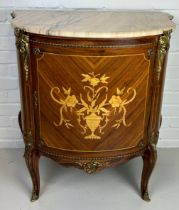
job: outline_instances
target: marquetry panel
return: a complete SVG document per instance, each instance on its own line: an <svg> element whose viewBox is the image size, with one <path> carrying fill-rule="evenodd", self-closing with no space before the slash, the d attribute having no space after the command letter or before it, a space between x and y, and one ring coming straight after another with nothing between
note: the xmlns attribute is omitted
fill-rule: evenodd
<svg viewBox="0 0 179 210"><path fill-rule="evenodd" d="M145 138L145 130L148 120L145 115L148 101L147 101L149 89L148 84L149 76L150 62L146 57L144 52L132 52L125 54L121 53L113 55L108 55L102 56L98 55L76 54L44 53L37 61L38 90L39 100L40 136L49 147L73 151L105 151L118 150L132 148L139 144L140 140Z"/></svg>

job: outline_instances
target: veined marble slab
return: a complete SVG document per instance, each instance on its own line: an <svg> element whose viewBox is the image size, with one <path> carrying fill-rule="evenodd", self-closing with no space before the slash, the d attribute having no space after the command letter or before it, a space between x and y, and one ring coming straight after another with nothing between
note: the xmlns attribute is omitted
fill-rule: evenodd
<svg viewBox="0 0 179 210"><path fill-rule="evenodd" d="M167 31L175 28L175 24L172 22L172 18L169 14L160 12L138 11L102 10L50 10L52 11L43 10L33 11L26 10L22 11L15 11L14 14L15 17L12 22L13 27L21 28L28 32L39 34L56 36L75 37L98 38L122 38L137 37L154 35L161 34L165 31Z"/></svg>

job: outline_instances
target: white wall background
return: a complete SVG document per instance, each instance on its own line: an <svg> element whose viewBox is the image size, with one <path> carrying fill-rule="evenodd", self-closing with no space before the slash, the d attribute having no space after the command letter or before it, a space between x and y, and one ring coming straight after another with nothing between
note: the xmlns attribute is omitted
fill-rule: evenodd
<svg viewBox="0 0 179 210"><path fill-rule="evenodd" d="M11 18L10 16L10 12L15 9L46 8L60 9L71 8L96 8L119 9L145 9L165 11L170 13L175 17L174 20L177 25L176 29L172 35L171 46L169 56L166 79L166 82L164 94L163 117L163 123L160 132L160 137L158 146L163 147L179 147L179 0L149 0L151 1L143 0L124 0L126 1L118 0L69 0L0 0L0 147L22 147L23 145L22 137L18 126L17 119L18 112L20 108L19 99L18 76L17 71L14 35L9 22Z"/></svg>

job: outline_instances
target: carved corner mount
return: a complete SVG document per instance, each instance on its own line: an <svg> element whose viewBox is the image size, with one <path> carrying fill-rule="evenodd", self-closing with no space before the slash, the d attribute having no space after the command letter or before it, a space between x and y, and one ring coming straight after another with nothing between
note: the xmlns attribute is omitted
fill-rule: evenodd
<svg viewBox="0 0 179 210"><path fill-rule="evenodd" d="M159 81L161 77L161 76L163 65L165 58L166 55L170 46L170 39L172 30L168 31L163 32L163 33L160 37L158 43L157 55L156 64L156 77L157 81Z"/></svg>
<svg viewBox="0 0 179 210"><path fill-rule="evenodd" d="M104 167L104 163L96 161L92 161L88 162L84 162L80 163L78 161L77 165L83 170L87 173L89 174L93 174L93 173L97 172L97 170L103 167Z"/></svg>
<svg viewBox="0 0 179 210"><path fill-rule="evenodd" d="M25 77L25 81L27 81L29 76L29 62L28 64L29 56L29 37L26 33L25 35L25 30L19 28L15 28L14 31L14 33L16 37L16 43L17 49L18 49L23 62L24 72Z"/></svg>

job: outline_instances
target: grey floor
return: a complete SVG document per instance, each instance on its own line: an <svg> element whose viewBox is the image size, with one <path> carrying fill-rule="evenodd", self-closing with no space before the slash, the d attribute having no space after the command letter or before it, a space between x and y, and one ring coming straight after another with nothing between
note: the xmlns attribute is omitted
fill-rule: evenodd
<svg viewBox="0 0 179 210"><path fill-rule="evenodd" d="M22 157L23 151L22 149L0 149L0 210L121 210L179 210L179 149L159 149L158 162L151 178L149 190L151 199L151 202L146 202L141 199L139 195L140 177L141 176L142 164L141 158L137 158L132 160L126 164L113 168L107 169L95 175L89 175L75 168L67 168L60 166L56 163L46 158L41 158L40 164L41 182L41 192L39 200L32 203L30 202L31 186L31 181L23 159Z"/></svg>

